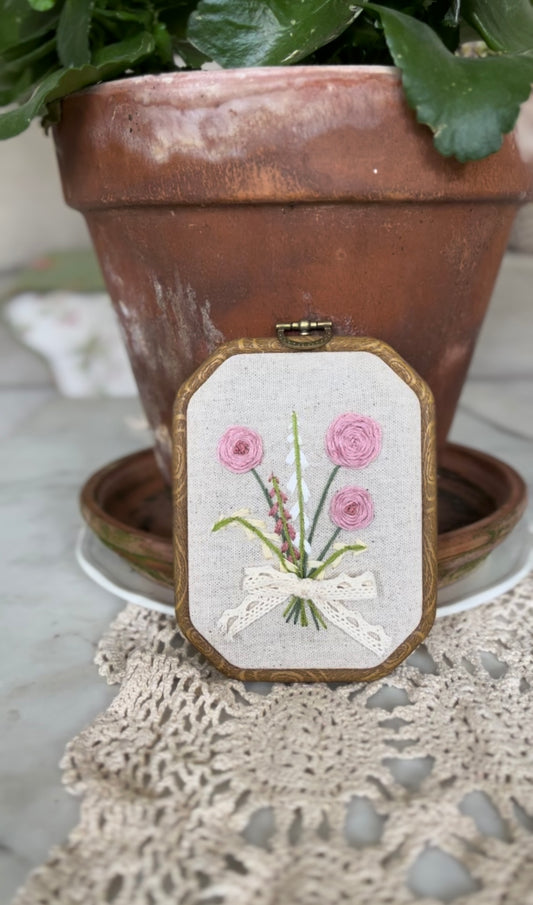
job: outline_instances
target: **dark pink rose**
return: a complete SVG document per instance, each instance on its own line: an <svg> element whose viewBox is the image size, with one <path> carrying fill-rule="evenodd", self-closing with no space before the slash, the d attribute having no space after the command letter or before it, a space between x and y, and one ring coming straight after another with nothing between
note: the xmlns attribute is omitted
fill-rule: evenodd
<svg viewBox="0 0 533 905"><path fill-rule="evenodd" d="M374 517L374 511L372 499L369 493L361 487L347 486L335 493L331 500L329 512L331 521L340 528L352 531L367 527L372 521Z"/></svg>
<svg viewBox="0 0 533 905"><path fill-rule="evenodd" d="M373 461L380 453L382 442L382 434L380 425L370 417L352 413L346 413L338 416L330 425L326 434L325 444L328 457L337 465L353 468L363 468Z"/></svg>
<svg viewBox="0 0 533 905"><path fill-rule="evenodd" d="M234 426L227 429L219 442L217 450L217 456L220 463L235 473L246 473L261 463L263 455L263 447L261 438L254 430L241 426Z"/></svg>

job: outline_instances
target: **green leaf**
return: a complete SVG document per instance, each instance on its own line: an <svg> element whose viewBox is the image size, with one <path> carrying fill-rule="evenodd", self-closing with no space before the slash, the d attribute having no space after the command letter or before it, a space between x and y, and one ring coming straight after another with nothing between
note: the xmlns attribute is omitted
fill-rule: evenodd
<svg viewBox="0 0 533 905"><path fill-rule="evenodd" d="M6 105L12 102L31 87L31 72L27 70L12 72L2 69L0 72L0 106Z"/></svg>
<svg viewBox="0 0 533 905"><path fill-rule="evenodd" d="M360 553L367 549L366 545L360 544L355 544L353 545L346 545L329 556L327 560L309 574L309 577L315 579L320 574L332 565L335 561L349 552Z"/></svg>
<svg viewBox="0 0 533 905"><path fill-rule="evenodd" d="M200 69L204 63L211 62L211 58L204 54L187 41L174 41L174 50L184 62L189 69Z"/></svg>
<svg viewBox="0 0 533 905"><path fill-rule="evenodd" d="M0 139L12 137L22 132L27 128L34 117L43 114L50 94L60 85L66 70L60 69L49 73L39 84L35 89L28 100L17 108L0 115Z"/></svg>
<svg viewBox="0 0 533 905"><path fill-rule="evenodd" d="M34 66L35 63L47 56L52 55L55 59L55 41L52 37L44 42L41 40L23 43L8 49L2 54L2 58L0 62L0 69L12 71Z"/></svg>
<svg viewBox="0 0 533 905"><path fill-rule="evenodd" d="M65 67L80 67L90 62L89 33L93 8L95 0L66 0L60 15L57 31L57 50L60 61Z"/></svg>
<svg viewBox="0 0 533 905"><path fill-rule="evenodd" d="M416 112L419 122L426 124L432 129L436 148L445 156L455 156L462 162L487 156L500 148L504 134L511 131L516 121L521 103L528 98L533 77L533 54L496 55L478 59L460 58L448 51L433 30L423 23L392 9L386 9L375 4L364 4L380 14L391 56L402 72L404 90L409 104Z"/></svg>
<svg viewBox="0 0 533 905"><path fill-rule="evenodd" d="M22 43L35 40L53 31L58 19L58 13L54 10L47 13L35 12L29 5L27 0L0 0L0 55L8 48L16 48Z"/></svg>
<svg viewBox="0 0 533 905"><path fill-rule="evenodd" d="M155 44L153 36L145 30L135 35L122 41L106 46L94 54L92 67L84 67L83 71L91 69L101 70L101 74L94 79L95 82L115 77L111 72L113 68L118 69L122 75L126 68L130 68L141 59L153 52ZM69 93L73 90L79 89L70 89Z"/></svg>
<svg viewBox="0 0 533 905"><path fill-rule="evenodd" d="M36 11L47 11L53 8L58 0L28 0L29 5Z"/></svg>
<svg viewBox="0 0 533 905"><path fill-rule="evenodd" d="M334 39L345 30L361 11L351 0L252 0L201 0L197 7L190 17L187 34L188 41L199 50L225 68L233 68L294 63L310 54L319 47Z"/></svg>
<svg viewBox="0 0 533 905"><path fill-rule="evenodd" d="M281 564L282 568L286 571L288 570L288 564L278 548L265 536L261 530L244 518L239 516L231 516L220 520L214 524L212 531L216 532L232 524L238 524L245 528L245 530L256 536L266 548L267 548L277 557Z"/></svg>
<svg viewBox="0 0 533 905"><path fill-rule="evenodd" d="M10 110L0 116L0 139L8 138L18 134L26 129L34 117L45 114L47 103L100 81L113 78L123 74L125 69L152 52L154 48L153 36L145 31L138 35L104 48L95 55L93 64L78 68L61 68L48 73L39 83L28 100L15 110Z"/></svg>
<svg viewBox="0 0 533 905"><path fill-rule="evenodd" d="M198 0L181 0L181 2L167 3L156 1L159 21L165 25L173 51L180 55L187 65L192 68L200 69L202 64L210 59L193 47L186 39L188 20L191 13L196 7Z"/></svg>
<svg viewBox="0 0 533 905"><path fill-rule="evenodd" d="M20 57L12 57L10 52L6 53L6 60L4 64L0 64L0 107L26 97L34 86L51 71L56 67L55 43L53 40L43 44L37 43L30 51L27 44L23 45Z"/></svg>
<svg viewBox="0 0 533 905"><path fill-rule="evenodd" d="M466 21L476 29L490 48L497 51L514 52L531 51L533 47L533 9L530 0L478 0L463 0L461 12Z"/></svg>

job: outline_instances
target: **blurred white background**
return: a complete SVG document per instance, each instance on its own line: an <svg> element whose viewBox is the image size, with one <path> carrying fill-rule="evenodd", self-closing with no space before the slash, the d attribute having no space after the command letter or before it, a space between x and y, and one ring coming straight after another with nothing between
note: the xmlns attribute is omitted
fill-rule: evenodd
<svg viewBox="0 0 533 905"><path fill-rule="evenodd" d="M64 204L51 136L47 137L38 122L34 122L27 132L11 140L0 142L0 271L12 270L46 251L89 246L88 233L81 215L70 209Z"/></svg>

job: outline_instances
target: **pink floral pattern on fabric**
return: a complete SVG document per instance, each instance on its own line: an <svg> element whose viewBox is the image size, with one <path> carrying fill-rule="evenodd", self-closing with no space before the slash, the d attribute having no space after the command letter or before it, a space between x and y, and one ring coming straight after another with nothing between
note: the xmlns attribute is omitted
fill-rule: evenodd
<svg viewBox="0 0 533 905"><path fill-rule="evenodd" d="M346 413L338 416L330 425L326 433L325 444L327 455L334 464L353 468L364 468L377 458L381 450L382 440L382 433L380 425L370 417L353 413Z"/></svg>
<svg viewBox="0 0 533 905"><path fill-rule="evenodd" d="M234 426L227 429L219 441L217 452L217 456L220 463L231 471L237 474L242 474L250 471L262 462L263 455L263 446L261 437L255 431L243 426Z"/></svg>
<svg viewBox="0 0 533 905"><path fill-rule="evenodd" d="M331 486L342 464L361 468L378 455L381 447L381 429L371 418L351 413L339 416L330 425L326 438L326 450L335 464L319 497L312 519L305 510L312 496L303 474L309 463L302 448L297 413L292 411L291 432L288 438L289 452L284 461L294 470L283 490L277 474L271 473L267 484L256 468L263 458L263 441L255 431L243 426L229 427L222 436L217 447L218 460L226 467L237 474L249 472L253 475L267 506L268 518L273 520L273 526L244 508L219 519L212 527L214 533L231 526L239 526L260 542L264 558L277 564L276 569L269 563L244 568L243 588L244 598L238 606L225 609L218 622L218 628L228 637L233 638L279 605L286 604L282 614L285 621L306 627L313 621L318 631L330 622L368 649L382 655L391 643L382 626L368 622L351 604L377 597L376 577L368 570L359 575L333 574L331 570L347 553L358 554L366 550L366 545L357 540L347 543L335 543L342 530L353 531L368 526L374 518L373 502L369 492L361 487L346 486L334 493L329 505L329 517L335 528L326 543L323 538L315 554L312 545L320 516L325 511ZM292 506L288 503L290 493L295 498Z"/></svg>
<svg viewBox="0 0 533 905"><path fill-rule="evenodd" d="M336 492L331 500L329 511L331 521L339 528L350 531L357 530L366 527L374 520L374 509L372 499L369 493L361 487L347 486Z"/></svg>

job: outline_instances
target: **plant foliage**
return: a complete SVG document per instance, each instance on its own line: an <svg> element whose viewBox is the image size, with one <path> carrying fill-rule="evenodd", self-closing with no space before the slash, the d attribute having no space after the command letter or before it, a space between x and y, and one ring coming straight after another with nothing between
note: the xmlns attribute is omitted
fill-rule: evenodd
<svg viewBox="0 0 533 905"><path fill-rule="evenodd" d="M528 97L533 79L533 9L530 0L384 0L380 3L348 0L121 0L0 0L0 104L9 107L0 117L0 138L5 138L23 131L35 116L46 116L52 102L91 84L134 74L156 73L181 68L197 69L210 62L224 68L295 64L394 64L401 70L406 97L420 121L432 128L439 151L463 161L483 157L498 149L504 134L513 128L521 103ZM476 41L475 52L467 56L460 51L463 35Z"/></svg>

